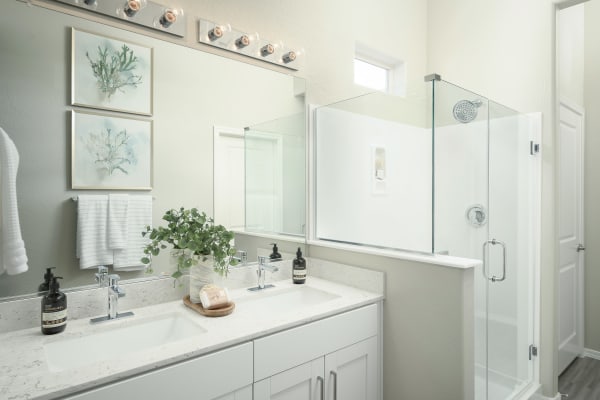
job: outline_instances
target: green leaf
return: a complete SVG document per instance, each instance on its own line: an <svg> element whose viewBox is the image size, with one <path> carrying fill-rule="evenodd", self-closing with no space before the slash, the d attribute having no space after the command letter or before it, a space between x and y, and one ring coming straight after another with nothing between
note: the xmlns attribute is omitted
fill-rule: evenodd
<svg viewBox="0 0 600 400"><path fill-rule="evenodd" d="M173 272L171 276L175 279L178 279L183 276L183 273L181 271L177 270L178 271Z"/></svg>

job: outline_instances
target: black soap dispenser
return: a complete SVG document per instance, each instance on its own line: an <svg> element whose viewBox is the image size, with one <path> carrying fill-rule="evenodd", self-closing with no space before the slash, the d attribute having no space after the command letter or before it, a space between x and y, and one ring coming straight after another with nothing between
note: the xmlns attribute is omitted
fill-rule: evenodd
<svg viewBox="0 0 600 400"><path fill-rule="evenodd" d="M282 259L282 257L278 250L277 244L275 243L271 243L272 246L273 244L272 252L269 257L270 261L278 261Z"/></svg>
<svg viewBox="0 0 600 400"><path fill-rule="evenodd" d="M302 252L300 247L299 247L296 254L297 256L293 261L292 270L293 284L304 284L306 281L307 270L306 265L306 261L302 256Z"/></svg>
<svg viewBox="0 0 600 400"><path fill-rule="evenodd" d="M49 267L51 268L46 268L46 272L44 275L44 282L39 285L38 290L40 292L45 292L49 290L50 288L50 284L54 276L52 270L56 268L54 267Z"/></svg>
<svg viewBox="0 0 600 400"><path fill-rule="evenodd" d="M58 279L62 279L62 277L53 277L49 287L49 292L42 297L41 306L41 327L42 333L47 335L59 333L65 330L67 318L67 300L66 295L59 290L59 286Z"/></svg>

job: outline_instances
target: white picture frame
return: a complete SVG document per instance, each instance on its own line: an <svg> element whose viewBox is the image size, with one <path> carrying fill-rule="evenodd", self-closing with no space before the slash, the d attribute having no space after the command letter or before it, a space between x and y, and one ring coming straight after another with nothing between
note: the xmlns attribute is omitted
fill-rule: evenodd
<svg viewBox="0 0 600 400"><path fill-rule="evenodd" d="M153 153L153 121L146 119L129 116L125 117L92 112L72 111L71 189L122 190L152 190L153 169L152 165Z"/></svg>
<svg viewBox="0 0 600 400"><path fill-rule="evenodd" d="M104 36L73 28L72 30L71 105L143 115L152 116L153 66L153 49L149 47L138 44Z"/></svg>

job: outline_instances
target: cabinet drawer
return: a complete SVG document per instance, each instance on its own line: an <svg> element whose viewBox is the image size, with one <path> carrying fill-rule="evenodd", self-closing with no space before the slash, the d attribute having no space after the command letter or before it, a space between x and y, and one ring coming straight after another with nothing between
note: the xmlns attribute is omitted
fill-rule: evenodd
<svg viewBox="0 0 600 400"><path fill-rule="evenodd" d="M158 399L169 399L175 397L179 399L187 398L192 399L212 399L230 393L235 390L252 384L252 360L253 352L252 343L247 343L188 361L180 363L119 382L102 387L77 395L67 398L71 400L104 400L114 398L135 399L139 398Z"/></svg>
<svg viewBox="0 0 600 400"><path fill-rule="evenodd" d="M268 336L254 341L254 382L258 381L285 370L307 362L370 337L377 335L378 329L378 311L377 304L368 306Z"/></svg>

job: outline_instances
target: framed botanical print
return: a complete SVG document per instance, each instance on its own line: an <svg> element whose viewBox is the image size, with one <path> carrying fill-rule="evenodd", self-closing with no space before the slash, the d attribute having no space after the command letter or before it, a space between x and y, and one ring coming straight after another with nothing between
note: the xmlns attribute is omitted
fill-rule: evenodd
<svg viewBox="0 0 600 400"><path fill-rule="evenodd" d="M125 117L89 112L72 111L72 150L71 173L72 189L148 190L152 190L152 185L153 125L151 120L133 117Z"/></svg>
<svg viewBox="0 0 600 400"><path fill-rule="evenodd" d="M71 105L146 115L152 115L152 80L153 49L145 46L99 35L72 28Z"/></svg>

